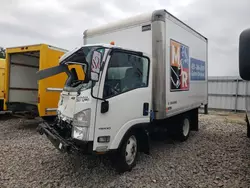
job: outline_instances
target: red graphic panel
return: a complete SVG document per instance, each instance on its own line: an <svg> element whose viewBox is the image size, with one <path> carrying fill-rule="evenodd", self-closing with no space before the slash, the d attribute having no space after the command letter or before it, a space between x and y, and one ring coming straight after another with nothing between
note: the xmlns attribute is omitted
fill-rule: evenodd
<svg viewBox="0 0 250 188"><path fill-rule="evenodd" d="M186 90L190 89L189 88L189 69L188 68L184 68L182 69L181 80L181 89Z"/></svg>

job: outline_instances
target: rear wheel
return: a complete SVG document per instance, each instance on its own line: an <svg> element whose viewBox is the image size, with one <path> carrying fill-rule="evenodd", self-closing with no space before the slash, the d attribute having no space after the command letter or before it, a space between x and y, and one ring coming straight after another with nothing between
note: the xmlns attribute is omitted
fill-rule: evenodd
<svg viewBox="0 0 250 188"><path fill-rule="evenodd" d="M117 171L122 173L123 172L133 170L131 169L135 166L138 152L138 142L135 134L133 133L131 133L127 135L123 141L121 148L118 150L114 156L112 156L112 161Z"/></svg>
<svg viewBox="0 0 250 188"><path fill-rule="evenodd" d="M191 125L190 122L190 118L188 116L184 116L179 124L177 130L177 132L176 136L179 141L186 141L188 139L190 132Z"/></svg>

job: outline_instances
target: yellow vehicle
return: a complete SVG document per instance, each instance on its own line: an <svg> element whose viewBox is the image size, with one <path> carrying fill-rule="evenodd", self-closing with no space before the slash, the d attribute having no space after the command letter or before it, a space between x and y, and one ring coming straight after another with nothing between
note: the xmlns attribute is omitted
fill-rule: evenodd
<svg viewBox="0 0 250 188"><path fill-rule="evenodd" d="M4 105L6 109L15 113L19 113L19 112L27 114L34 116L40 116L44 118L44 119L55 116L58 104L59 96L61 91L65 84L67 77L66 73L62 73L46 79L39 81L37 79L36 72L40 70L44 69L58 65L59 59L67 50L62 49L46 44L39 44L35 45L23 46L18 47L6 48L6 72L5 77L6 81L5 90L7 91Z"/></svg>
<svg viewBox="0 0 250 188"><path fill-rule="evenodd" d="M0 57L0 111L3 111L4 109L4 92L5 94L4 90L5 70L5 59L1 59Z"/></svg>

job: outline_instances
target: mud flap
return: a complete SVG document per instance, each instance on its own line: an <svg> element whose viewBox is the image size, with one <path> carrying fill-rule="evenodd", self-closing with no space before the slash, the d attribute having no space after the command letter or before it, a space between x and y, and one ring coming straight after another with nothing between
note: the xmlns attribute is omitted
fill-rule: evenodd
<svg viewBox="0 0 250 188"><path fill-rule="evenodd" d="M190 126L191 130L192 131L198 131L199 129L199 120L198 113L198 109L195 109L190 112L191 122L191 128Z"/></svg>
<svg viewBox="0 0 250 188"><path fill-rule="evenodd" d="M4 107L4 100L2 99L0 99L0 111L3 111Z"/></svg>
<svg viewBox="0 0 250 188"><path fill-rule="evenodd" d="M150 154L150 144L149 133L144 129L140 129L139 133L138 131L137 133L140 144L140 146L139 151L143 152L148 155Z"/></svg>

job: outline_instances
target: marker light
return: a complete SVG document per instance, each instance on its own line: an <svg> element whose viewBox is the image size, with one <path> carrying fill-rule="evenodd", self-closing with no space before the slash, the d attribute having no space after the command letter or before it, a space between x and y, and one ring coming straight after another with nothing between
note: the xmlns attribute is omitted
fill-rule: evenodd
<svg viewBox="0 0 250 188"><path fill-rule="evenodd" d="M111 40L110 45L115 45L115 43L116 42L112 41Z"/></svg>
<svg viewBox="0 0 250 188"><path fill-rule="evenodd" d="M98 142L101 143L106 143L110 142L110 136L100 136L102 137L98 137Z"/></svg>

